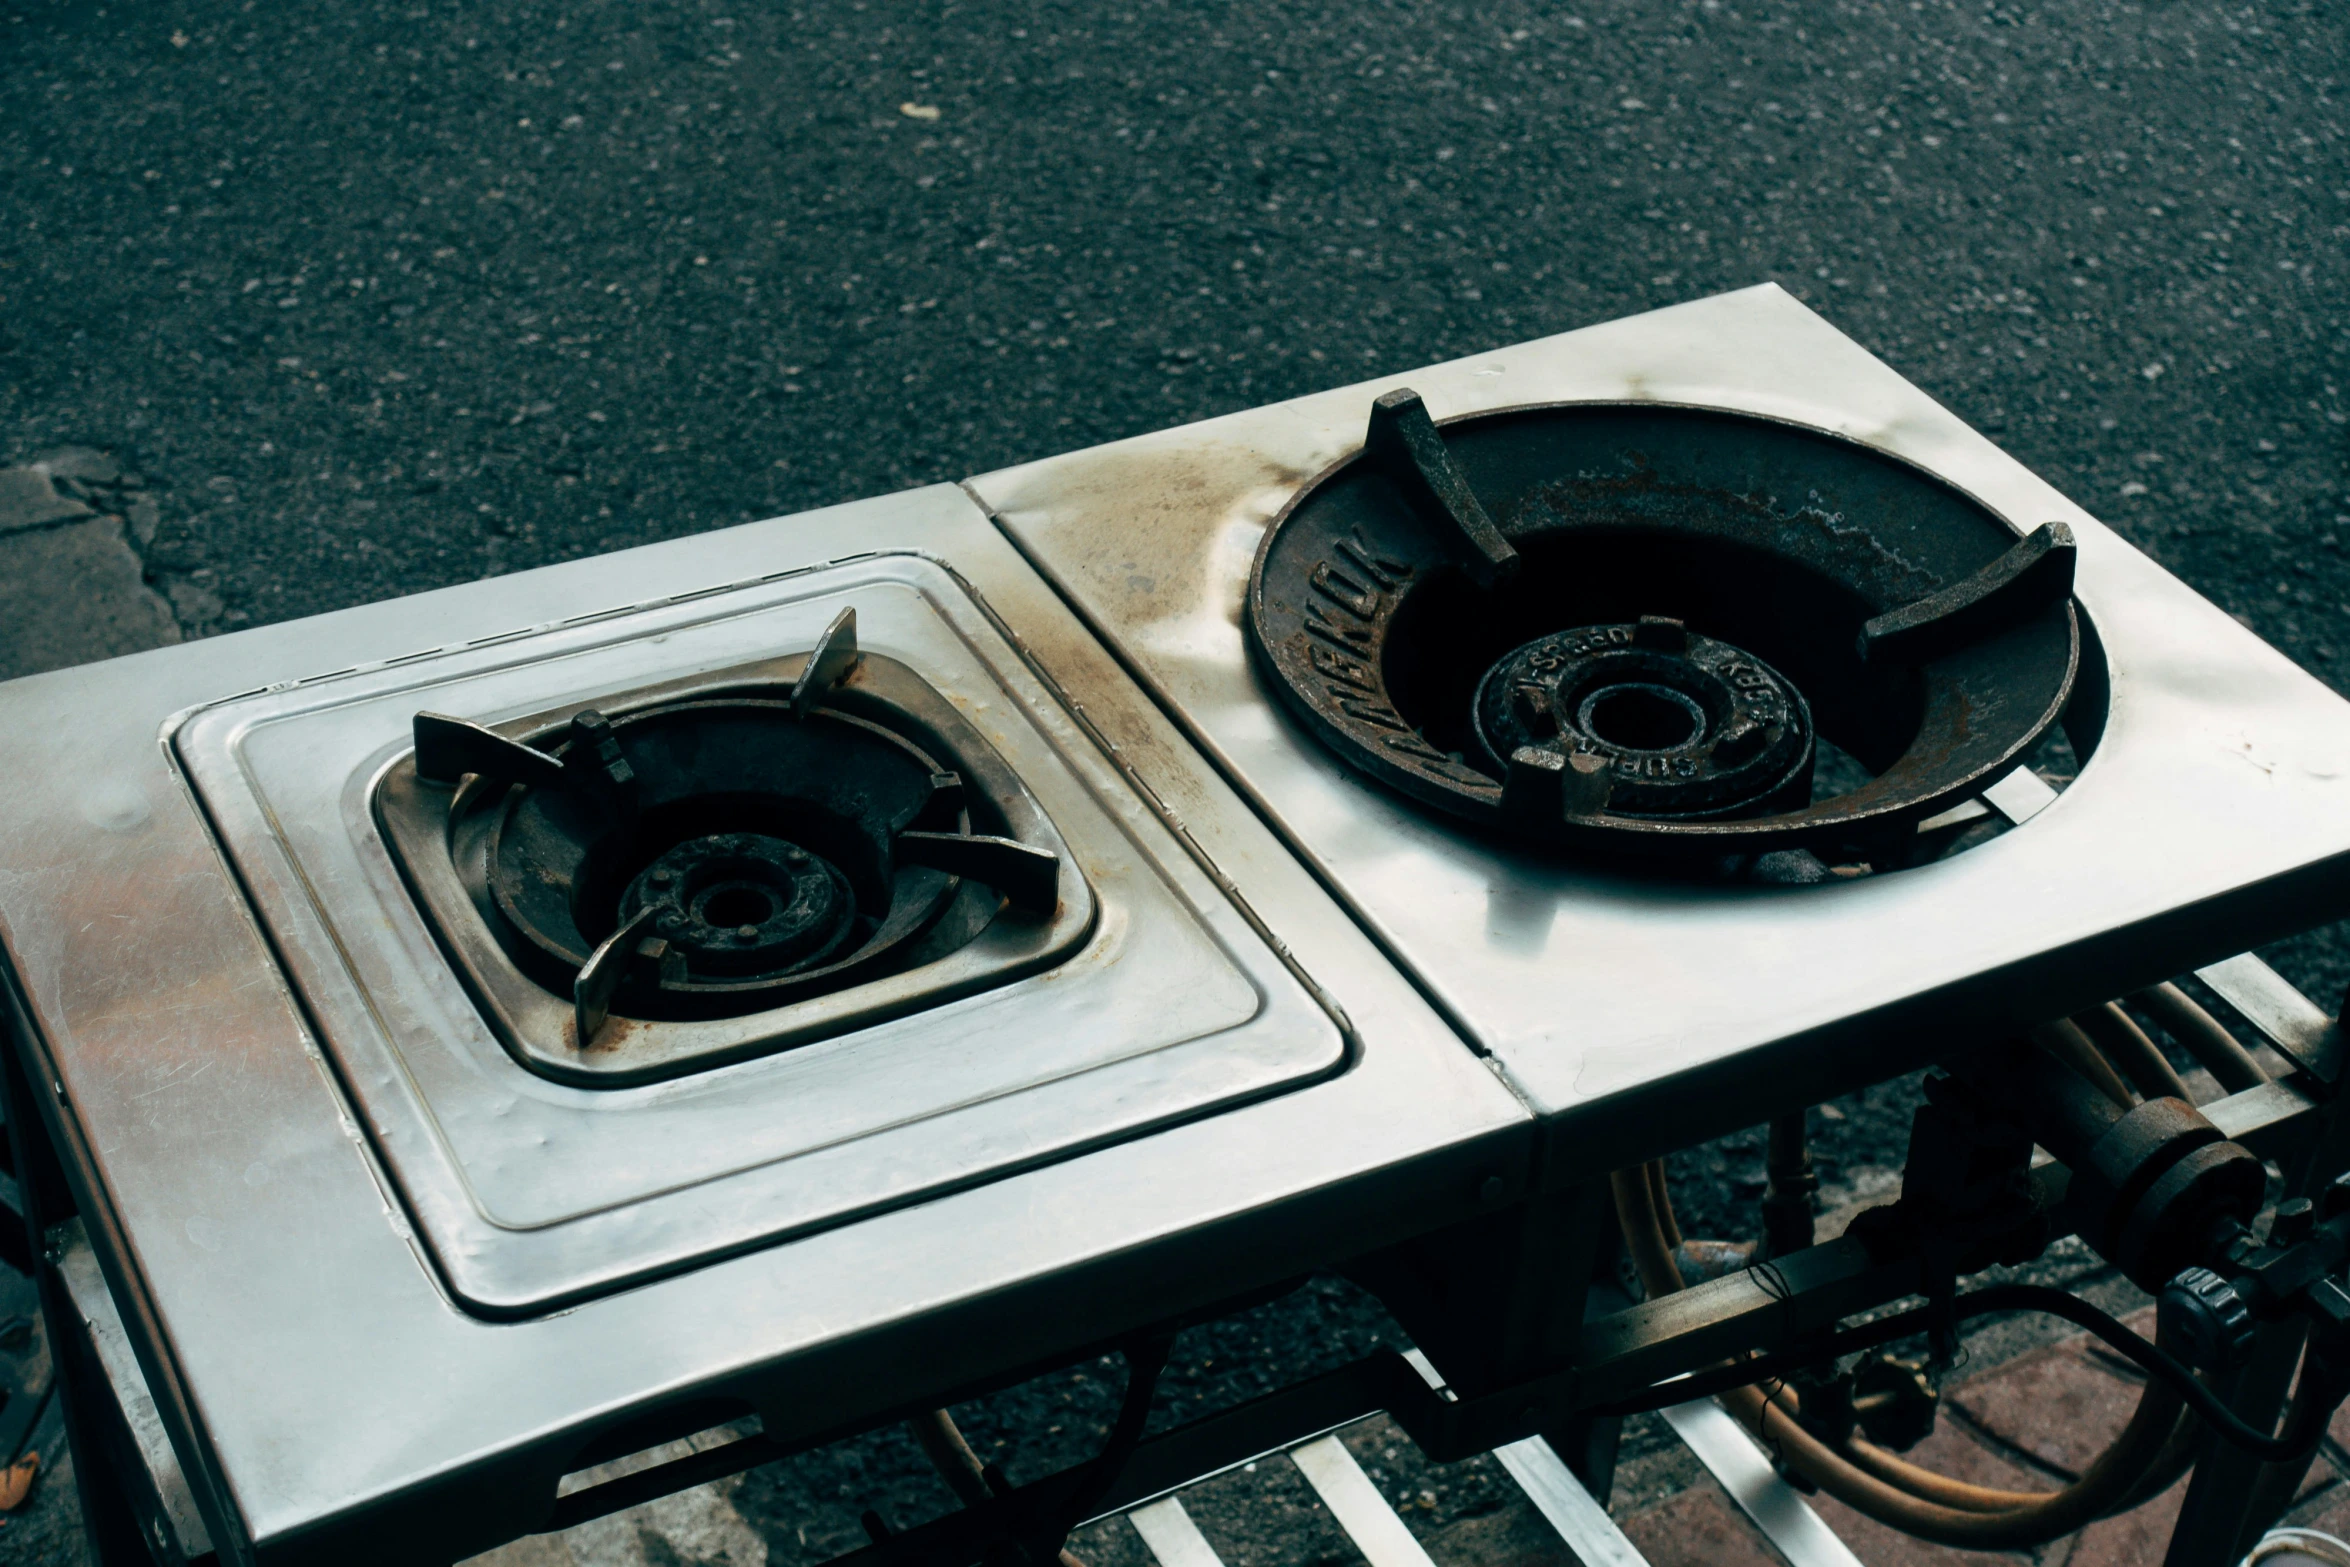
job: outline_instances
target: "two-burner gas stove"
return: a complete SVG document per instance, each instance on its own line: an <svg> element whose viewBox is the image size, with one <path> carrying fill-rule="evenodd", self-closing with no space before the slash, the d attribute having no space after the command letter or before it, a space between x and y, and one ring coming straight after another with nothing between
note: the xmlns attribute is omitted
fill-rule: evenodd
<svg viewBox="0 0 2350 1567"><path fill-rule="evenodd" d="M879 1558L971 1560L1353 1413L1386 1404L1440 1457L1529 1435L1592 1441L1592 1409L1731 1354L1833 1321L1928 1286L1919 1261L1847 1240L1782 1256L1772 1277L1600 1315L1613 1172L2199 969L2297 1068L2205 1108L2213 1125L2305 1177L2325 1163L2336 1032L2242 951L2350 908L2350 707L1780 291L1761 288L973 479L47 675L0 688L0 922L11 1007L10 1106L76 1395L93 1508L128 1507L154 1550L241 1562L445 1561L1102 1352L1137 1345L1322 1268L1347 1267L1385 1297L1450 1379L1443 1399L1376 1366L1277 1398L1242 1428L1138 1438L1084 1473L875 1545ZM751 1419L759 1434L598 1493L564 1476L673 1438Z"/></svg>

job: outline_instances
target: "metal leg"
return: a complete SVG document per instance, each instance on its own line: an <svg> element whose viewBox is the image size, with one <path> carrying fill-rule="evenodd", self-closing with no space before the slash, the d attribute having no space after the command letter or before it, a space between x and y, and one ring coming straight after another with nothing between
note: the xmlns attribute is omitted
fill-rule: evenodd
<svg viewBox="0 0 2350 1567"><path fill-rule="evenodd" d="M2164 1567L2234 1567L2267 1522L2255 1512L2263 1462L2208 1433L2198 1455L2188 1493L2164 1560ZM2236 1375L2228 1392L2230 1406L2252 1425L2271 1430L2282 1411L2303 1343L2299 1324L2279 1324L2263 1331L2250 1364Z"/></svg>
<svg viewBox="0 0 2350 1567"><path fill-rule="evenodd" d="M70 1193L35 1112L12 1036L0 1020L0 1112L10 1131L9 1145L26 1231L36 1239L34 1274L70 1449L77 1491L92 1557L102 1567L153 1567L153 1558L134 1521L136 1515L93 1412L108 1393L102 1378L92 1385L92 1368L75 1351L81 1340L63 1283L48 1258L38 1254L38 1238L73 1212Z"/></svg>
<svg viewBox="0 0 2350 1567"><path fill-rule="evenodd" d="M1620 1244L1608 1186L1601 1182L1537 1196L1516 1210L1419 1240L1358 1265L1355 1270L1441 1366L1451 1386L1468 1396L1557 1369L1574 1353L1582 1323L1632 1304L1603 1274ZM1622 1421L1616 1418L1573 1415L1542 1431L1541 1438L1603 1508L1612 1488Z"/></svg>
<svg viewBox="0 0 2350 1567"><path fill-rule="evenodd" d="M2233 1567L2288 1506L2309 1464L2268 1465L2207 1434L2199 1450L2187 1497L2165 1559L2165 1567ZM2260 1033L2317 1081L2331 1082L2331 1075L2312 1066L2325 1060L2324 1044L2338 1024L2254 956L2248 954L2197 972ZM2251 1361L2226 1391L2231 1407L2253 1425L2272 1430L2287 1401L2306 1335L2300 1322L2274 1324L2262 1333ZM2326 1101L2299 1148L2279 1158L2285 1196L2311 1196L2350 1166L2350 1097L2320 1095Z"/></svg>
<svg viewBox="0 0 2350 1567"><path fill-rule="evenodd" d="M2256 1481L2248 1510L2251 1526L2244 1538L2247 1551L2261 1532L2274 1527L2291 1505L2318 1454L2315 1450L2293 1463L2263 1465Z"/></svg>
<svg viewBox="0 0 2350 1567"><path fill-rule="evenodd" d="M1509 1210L1458 1225L1350 1263L1346 1271L1383 1302L1465 1398L1517 1383L1567 1365L1576 1348L1595 1265L1616 1234L1605 1181L1560 1192L1539 1193Z"/></svg>
<svg viewBox="0 0 2350 1567"><path fill-rule="evenodd" d="M55 1266L44 1260L42 1286L45 1318L53 1327L51 1344L59 1379L58 1389L72 1453L76 1487L92 1554L105 1567L149 1567L158 1562L176 1564L188 1561L137 1467L139 1459L103 1370L74 1319L75 1307ZM210 1564L218 1559L207 1552L200 1560Z"/></svg>
<svg viewBox="0 0 2350 1567"><path fill-rule="evenodd" d="M1540 1434L1543 1440L1603 1509L1610 1499L1624 1421L1619 1417L1577 1414L1558 1420ZM1611 1277L1594 1280L1585 1298L1585 1320L1608 1315L1631 1306L1633 1302ZM1612 1251L1602 1251L1599 1256L1612 1258Z"/></svg>
<svg viewBox="0 0 2350 1567"><path fill-rule="evenodd" d="M1565 1418L1540 1436L1577 1479L1583 1488L1604 1507L1611 1495L1623 1424L1621 1417L1578 1415Z"/></svg>

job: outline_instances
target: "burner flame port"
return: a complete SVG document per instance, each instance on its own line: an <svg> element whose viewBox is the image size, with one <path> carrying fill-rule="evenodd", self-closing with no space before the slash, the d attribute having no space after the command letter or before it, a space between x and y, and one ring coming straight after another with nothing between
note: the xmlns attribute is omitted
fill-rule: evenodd
<svg viewBox="0 0 2350 1567"><path fill-rule="evenodd" d="M1602 686L1583 698L1577 709L1578 727L1586 734L1610 746L1629 751L1660 753L1683 749L1705 735L1709 716L1695 700L1667 686L1640 680Z"/></svg>

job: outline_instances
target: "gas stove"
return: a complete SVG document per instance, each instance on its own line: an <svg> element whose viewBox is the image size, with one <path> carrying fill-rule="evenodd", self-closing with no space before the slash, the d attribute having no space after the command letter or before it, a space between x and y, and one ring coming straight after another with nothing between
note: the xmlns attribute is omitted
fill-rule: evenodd
<svg viewBox="0 0 2350 1567"><path fill-rule="evenodd" d="M2046 1021L2350 911L2350 707L1776 288L1758 289L933 488L192 644L0 686L0 888L19 1122L37 1114L58 1162L44 1204L83 1318L121 1321L108 1373L154 1403L148 1467L185 1489L172 1516L233 1561L449 1559L564 1520L563 1476L677 1436L755 1417L766 1456L862 1430L1264 1293L1317 1268L1357 1265L1418 1332L1440 1297L1483 1292L1474 1330L1422 1339L1465 1396L1576 1353L1589 1259L1547 1241L1616 1168L1922 1065L1969 1037Z"/></svg>
<svg viewBox="0 0 2350 1567"><path fill-rule="evenodd" d="M1820 1097L1921 1064L1955 1039L2060 1015L2339 915L2350 819L2350 706L1783 292L1767 286L978 478L970 487L1131 672L1582 1162L1630 1162L1666 1115L1697 1138L1755 1122L1753 1098ZM1991 792L2031 760L2064 786L2051 804L2019 777L2029 827L1993 835L1951 800ZM1452 475L1512 557L1497 567L1443 500Z"/></svg>
<svg viewBox="0 0 2350 1567"><path fill-rule="evenodd" d="M1089 753L966 581L922 555L879 552L869 559L231 700L183 717L171 741L450 1291L479 1312L522 1315L728 1252L914 1201L1327 1076L1348 1051L1341 1021L1239 916L1179 879L1180 851L1118 818L1138 805L1098 747Z"/></svg>

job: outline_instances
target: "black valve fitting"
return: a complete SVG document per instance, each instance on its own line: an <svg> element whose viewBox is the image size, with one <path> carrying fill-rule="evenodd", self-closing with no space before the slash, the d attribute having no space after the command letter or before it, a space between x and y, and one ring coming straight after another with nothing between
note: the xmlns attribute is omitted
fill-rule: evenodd
<svg viewBox="0 0 2350 1567"><path fill-rule="evenodd" d="M2248 1362L2258 1328L2250 1305L2241 1290L2213 1270L2199 1266L2183 1269L2160 1294L2157 1310L2158 1341L2198 1370L2219 1374L2235 1370Z"/></svg>
<svg viewBox="0 0 2350 1567"><path fill-rule="evenodd" d="M2085 1241L2147 1291L2160 1293L2183 1268L2217 1262L2230 1234L2257 1215L2266 1190L2265 1168L2250 1152L2227 1140L2218 1128L2182 1099L2158 1098L2124 1109L2071 1068L2024 1041L2012 1039L1953 1065L1984 1099L1997 1106L2072 1171L2067 1200Z"/></svg>

